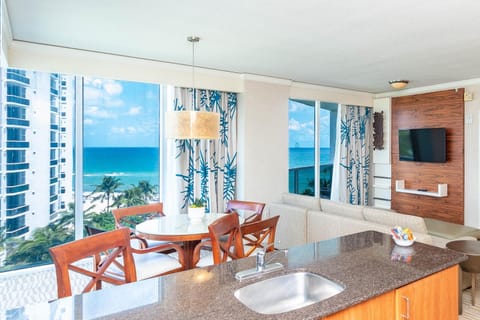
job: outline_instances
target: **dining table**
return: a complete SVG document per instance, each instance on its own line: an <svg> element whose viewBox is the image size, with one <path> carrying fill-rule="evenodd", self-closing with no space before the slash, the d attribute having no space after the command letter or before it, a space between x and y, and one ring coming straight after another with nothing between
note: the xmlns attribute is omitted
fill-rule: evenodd
<svg viewBox="0 0 480 320"><path fill-rule="evenodd" d="M151 240L166 241L179 243L183 244L185 263L185 269L194 269L193 258L195 246L203 239L209 238L208 225L221 217L226 215L226 213L207 213L202 219L190 219L187 214L175 214L158 217L144 221L136 226L136 234L140 237Z"/></svg>

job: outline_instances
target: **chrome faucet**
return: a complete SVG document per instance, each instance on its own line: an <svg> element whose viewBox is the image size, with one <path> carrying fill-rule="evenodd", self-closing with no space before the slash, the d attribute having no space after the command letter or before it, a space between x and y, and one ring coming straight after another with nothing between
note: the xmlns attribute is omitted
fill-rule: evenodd
<svg viewBox="0 0 480 320"><path fill-rule="evenodd" d="M256 255L256 267L251 269L241 271L235 274L235 278L238 280L242 280L246 279L263 274L264 273L275 271L284 267L281 263L277 263L269 264L269 263L277 254L282 253L287 254L289 250L284 249L276 251L271 255L267 261L266 261L265 257L267 249L274 244L270 244L265 246L262 250L258 251Z"/></svg>
<svg viewBox="0 0 480 320"><path fill-rule="evenodd" d="M275 244L273 243L265 245L262 249L263 250L258 251L256 257L256 270L260 272L265 270L265 266L268 262L272 261L275 256L280 253L284 253L285 255L288 253L288 249L283 249L275 251L267 262L265 262L265 258L266 252L268 248L273 246Z"/></svg>

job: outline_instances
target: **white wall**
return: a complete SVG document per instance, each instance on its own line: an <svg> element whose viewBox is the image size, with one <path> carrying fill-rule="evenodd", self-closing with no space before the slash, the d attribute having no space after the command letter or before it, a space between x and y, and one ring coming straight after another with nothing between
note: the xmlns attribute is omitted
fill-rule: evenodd
<svg viewBox="0 0 480 320"><path fill-rule="evenodd" d="M480 172L479 168L480 154L479 142L480 132L480 85L465 86L465 92L473 94L473 101L465 101L465 136L464 140L465 176L464 194L465 198L464 207L465 207L464 224L467 225L480 228L480 199L479 188Z"/></svg>
<svg viewBox="0 0 480 320"><path fill-rule="evenodd" d="M247 199L254 201L269 202L278 200L282 192L288 192L288 108L289 86L252 81L245 81L244 87L245 91L239 95L239 121L238 170L238 198Z"/></svg>

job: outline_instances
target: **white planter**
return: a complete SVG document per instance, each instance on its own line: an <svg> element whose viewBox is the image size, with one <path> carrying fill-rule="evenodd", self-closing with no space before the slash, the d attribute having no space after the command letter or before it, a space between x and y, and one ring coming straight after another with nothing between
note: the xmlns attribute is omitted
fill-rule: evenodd
<svg viewBox="0 0 480 320"><path fill-rule="evenodd" d="M205 207L193 208L189 207L188 210L188 217L192 220L200 220L204 217L205 213Z"/></svg>

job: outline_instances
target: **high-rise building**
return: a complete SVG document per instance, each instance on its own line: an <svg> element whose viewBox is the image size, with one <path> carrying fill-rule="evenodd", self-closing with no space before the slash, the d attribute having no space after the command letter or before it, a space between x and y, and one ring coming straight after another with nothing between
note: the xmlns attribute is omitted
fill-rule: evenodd
<svg viewBox="0 0 480 320"><path fill-rule="evenodd" d="M73 114L75 99L75 77L54 73L48 73L11 69L0 69L1 94L0 107L0 147L1 151L0 160L0 191L1 196L0 209L1 225L5 227L6 238L17 237L28 238L31 232L39 227L44 227L57 218L59 212L66 210L69 202L73 201L72 175L73 169Z"/></svg>

